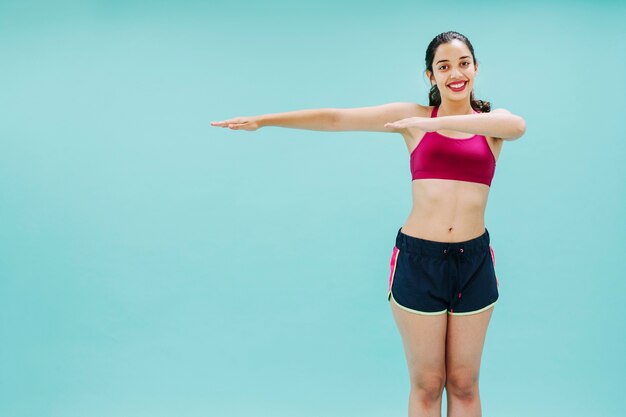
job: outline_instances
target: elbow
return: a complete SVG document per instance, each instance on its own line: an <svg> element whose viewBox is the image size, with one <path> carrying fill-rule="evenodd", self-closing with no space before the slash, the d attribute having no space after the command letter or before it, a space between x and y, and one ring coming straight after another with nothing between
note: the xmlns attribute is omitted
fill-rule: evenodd
<svg viewBox="0 0 626 417"><path fill-rule="evenodd" d="M508 141L513 141L518 139L524 135L526 130L526 127L524 119L515 115L516 119L515 123L511 123L510 126L511 131L511 135L506 137L502 136L501 138Z"/></svg>
<svg viewBox="0 0 626 417"><path fill-rule="evenodd" d="M511 141L519 138L525 134L526 128L525 120L520 116L512 114L511 112L505 109L496 109L492 111L494 113L498 112L499 114L506 113L506 118L503 122L507 128L507 134L511 135L513 136L501 136L502 139Z"/></svg>
<svg viewBox="0 0 626 417"><path fill-rule="evenodd" d="M333 131L341 131L341 125L340 116L337 110L333 108L327 108L322 111L322 115L320 123L323 127L324 130Z"/></svg>
<svg viewBox="0 0 626 417"><path fill-rule="evenodd" d="M526 126L525 121L522 117L519 117L519 120L517 124L518 134L517 136L518 138L524 135L526 130Z"/></svg>
<svg viewBox="0 0 626 417"><path fill-rule="evenodd" d="M526 128L525 122L523 118L517 116L517 120L515 124L515 132L516 130L515 136L509 138L506 140L515 140L519 138L525 134Z"/></svg>

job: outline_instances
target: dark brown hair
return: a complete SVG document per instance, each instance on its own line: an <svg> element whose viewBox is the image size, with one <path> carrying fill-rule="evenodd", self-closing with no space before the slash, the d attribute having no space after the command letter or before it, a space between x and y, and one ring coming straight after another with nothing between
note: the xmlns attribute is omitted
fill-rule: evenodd
<svg viewBox="0 0 626 417"><path fill-rule="evenodd" d="M463 35L454 31L448 31L439 34L431 41L427 48L425 60L426 68L434 74L432 66L436 50L442 44L448 43L455 39L462 41L467 46L471 53L474 62L477 62L475 56L473 47L469 40ZM474 90L470 94L470 103L472 108L481 112L490 112L491 106L490 102L476 99L474 97ZM441 102L441 95L438 87L435 83L431 88L429 92L429 106L440 106Z"/></svg>

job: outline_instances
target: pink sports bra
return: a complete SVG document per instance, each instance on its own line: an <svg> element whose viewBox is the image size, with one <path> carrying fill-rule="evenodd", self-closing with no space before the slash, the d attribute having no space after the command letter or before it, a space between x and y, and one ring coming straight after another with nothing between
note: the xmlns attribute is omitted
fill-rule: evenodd
<svg viewBox="0 0 626 417"><path fill-rule="evenodd" d="M449 138L434 131L426 133L410 156L410 167L413 179L433 178L458 180L481 183L490 186L496 167L496 161L484 135L477 135L464 139ZM431 117L437 117L438 106L433 108Z"/></svg>

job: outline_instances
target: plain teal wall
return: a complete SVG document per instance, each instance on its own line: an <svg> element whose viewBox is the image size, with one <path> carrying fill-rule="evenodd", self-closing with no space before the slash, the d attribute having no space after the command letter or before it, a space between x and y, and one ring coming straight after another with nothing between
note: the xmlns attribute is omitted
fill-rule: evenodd
<svg viewBox="0 0 626 417"><path fill-rule="evenodd" d="M321 132L268 127L252 133L211 127L209 122L239 116L324 107L361 107L402 100L428 104L423 60L427 44L441 31L456 30L470 37L480 66L475 96L523 116L528 130L520 140L503 144L485 216L496 254L500 291L483 353L480 386L484 416L622 416L625 362L626 147L624 138L626 9L623 2L537 2L504 6L499 2L198 2L148 1L32 2L0 1L0 417L220 416L406 416L409 382L401 340L386 300L390 258L395 236L411 208L409 157L401 136L367 132Z"/></svg>

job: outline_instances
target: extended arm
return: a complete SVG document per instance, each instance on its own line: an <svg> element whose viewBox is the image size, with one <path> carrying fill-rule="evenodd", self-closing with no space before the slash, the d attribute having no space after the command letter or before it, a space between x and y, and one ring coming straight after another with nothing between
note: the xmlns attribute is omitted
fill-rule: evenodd
<svg viewBox="0 0 626 417"><path fill-rule="evenodd" d="M405 102L394 102L376 106L353 108L332 108L310 109L254 116L245 116L217 122L212 122L211 126L226 127L237 130L255 130L261 127L271 126L322 131L366 131L402 133L404 128L383 127L385 122L406 118L418 114L418 104Z"/></svg>
<svg viewBox="0 0 626 417"><path fill-rule="evenodd" d="M438 120L438 124L437 131L442 129L458 131L499 138L510 141L517 139L524 135L526 128L524 118L513 114L505 109L496 109L487 113L479 113L471 115L462 115L444 116L438 117L432 120Z"/></svg>
<svg viewBox="0 0 626 417"><path fill-rule="evenodd" d="M221 121L211 122L212 126L227 128L234 130L246 130L253 131L265 126L271 126L322 131L333 130L334 116L332 109L307 109L288 112L269 114L254 116L241 116Z"/></svg>
<svg viewBox="0 0 626 417"><path fill-rule="evenodd" d="M259 127L271 126L280 127L321 131L330 131L334 130L333 125L334 118L332 109L324 108L319 109L306 109L280 113L268 114L257 116Z"/></svg>
<svg viewBox="0 0 626 417"><path fill-rule="evenodd" d="M414 115L418 106L414 103L406 102L393 102L375 106L352 108L329 108L310 110L302 110L293 112L273 114L260 116L259 126L274 126L298 128L302 129L332 131L363 131L397 133L405 129L390 128L382 126L384 122Z"/></svg>

